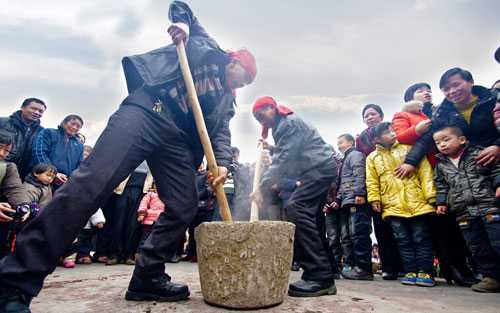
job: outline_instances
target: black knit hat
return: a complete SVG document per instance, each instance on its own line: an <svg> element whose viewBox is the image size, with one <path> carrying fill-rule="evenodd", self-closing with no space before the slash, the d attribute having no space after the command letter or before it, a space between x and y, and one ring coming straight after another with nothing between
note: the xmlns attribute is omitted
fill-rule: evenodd
<svg viewBox="0 0 500 313"><path fill-rule="evenodd" d="M404 101L407 102L413 100L414 97L413 96L414 94L418 89L426 87L426 88L431 89L431 87L429 84L421 82L422 83L417 83L412 85L405 91L404 96Z"/></svg>

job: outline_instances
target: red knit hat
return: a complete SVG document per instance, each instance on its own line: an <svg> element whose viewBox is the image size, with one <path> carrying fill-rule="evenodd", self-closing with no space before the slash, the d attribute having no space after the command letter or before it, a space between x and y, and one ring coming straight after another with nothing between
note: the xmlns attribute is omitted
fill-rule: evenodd
<svg viewBox="0 0 500 313"><path fill-rule="evenodd" d="M228 55L229 55L230 59L235 60L248 72L251 77L252 81L255 79L257 73L256 62L255 58L252 54L252 53L245 49L239 49L241 50L233 51L227 51Z"/></svg>
<svg viewBox="0 0 500 313"><path fill-rule="evenodd" d="M276 110L278 114L282 116L286 116L294 113L293 112L290 108L282 105L278 105L275 100L271 97L267 96L265 96L256 100L253 106L252 111L254 113L255 113L259 110L265 107L270 106ZM266 139L268 136L268 127L263 126L262 131L262 138Z"/></svg>

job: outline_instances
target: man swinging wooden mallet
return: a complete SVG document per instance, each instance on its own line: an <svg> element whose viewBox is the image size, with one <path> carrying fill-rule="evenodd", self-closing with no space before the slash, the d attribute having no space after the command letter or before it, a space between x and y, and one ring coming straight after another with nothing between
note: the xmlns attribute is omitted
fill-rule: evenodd
<svg viewBox="0 0 500 313"><path fill-rule="evenodd" d="M26 227L17 239L16 253L0 261L0 312L7 307L17 312L29 312L29 302L41 290L45 277L55 269L58 259L67 249L87 220L107 198L118 184L144 160L148 162L156 182L160 198L168 205L168 209L159 218L145 244L137 261L127 294L128 300L178 301L189 297L189 291L186 285L172 283L165 271L164 263L174 252L179 240L195 215L197 208L197 197L195 183L195 171L203 157L203 151L196 128L180 69L175 45L170 45L148 53L124 58L123 65L130 94L112 116L96 144L93 152L54 197L40 216ZM218 177L211 177L214 185L224 182L231 159L229 122L234 114L234 90L251 83L256 75L255 59L248 50L227 53L209 36L185 3L174 1L170 7L169 18L174 23L168 30L174 42L185 41L192 74L219 169Z"/></svg>

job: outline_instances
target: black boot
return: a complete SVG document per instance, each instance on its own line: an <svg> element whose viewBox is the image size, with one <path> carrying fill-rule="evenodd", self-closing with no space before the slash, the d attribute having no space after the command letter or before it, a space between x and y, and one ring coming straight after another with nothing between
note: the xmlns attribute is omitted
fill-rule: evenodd
<svg viewBox="0 0 500 313"><path fill-rule="evenodd" d="M31 300L31 297L16 289L8 287L0 287L0 312L5 313L31 313L29 308Z"/></svg>
<svg viewBox="0 0 500 313"><path fill-rule="evenodd" d="M187 299L190 295L188 287L185 285L173 283L170 281L170 277L164 273L160 273L156 275L143 275L138 272L136 267L125 296L125 300L138 301L147 301L170 302L178 301Z"/></svg>
<svg viewBox="0 0 500 313"><path fill-rule="evenodd" d="M453 280L457 285L466 287L470 287L475 284L479 282L473 275L471 271L465 266L463 267L450 266L449 269Z"/></svg>
<svg viewBox="0 0 500 313"><path fill-rule="evenodd" d="M382 272L382 279L385 280L397 280L398 278L398 274L396 273Z"/></svg>
<svg viewBox="0 0 500 313"><path fill-rule="evenodd" d="M343 272L342 275L345 279L352 280L366 280L370 281L374 280L373 273L365 271L357 266L356 266L349 271Z"/></svg>
<svg viewBox="0 0 500 313"><path fill-rule="evenodd" d="M178 263L182 260L182 256L177 253L176 254L175 253L172 257L165 262L169 263Z"/></svg>
<svg viewBox="0 0 500 313"><path fill-rule="evenodd" d="M445 280L448 285L453 285L453 277L450 268L450 266L444 263L441 263L440 266L441 271L441 275Z"/></svg>
<svg viewBox="0 0 500 313"><path fill-rule="evenodd" d="M335 284L333 280L324 282L316 281L300 280L289 285L289 289L288 294L293 297L317 297L325 295L336 295L337 291Z"/></svg>

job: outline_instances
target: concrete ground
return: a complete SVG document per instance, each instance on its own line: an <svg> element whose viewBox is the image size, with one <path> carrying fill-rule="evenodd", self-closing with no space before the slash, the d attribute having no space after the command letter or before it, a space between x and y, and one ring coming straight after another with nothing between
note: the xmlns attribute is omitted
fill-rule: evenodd
<svg viewBox="0 0 500 313"><path fill-rule="evenodd" d="M45 282L45 286L39 296L33 300L32 309L33 313L84 312L138 312L149 313L172 312L184 313L215 312L232 312L205 304L200 289L196 264L183 262L178 264L168 264L168 270L174 280L189 284L191 291L190 300L176 303L130 302L124 300L124 296L133 267L125 265L105 266L101 264L79 265L73 269L58 268ZM437 287L429 288L401 286L397 281L384 281L377 275L374 282L361 282L342 280L337 281L338 292L337 296L328 296L317 298L286 298L283 304L266 310L250 311L245 312L283 312L306 313L381 312L386 313L415 312L430 313L435 312L458 313L500 313L500 294L478 294L467 288L448 286L441 281ZM300 274L292 272L291 281L297 279Z"/></svg>

